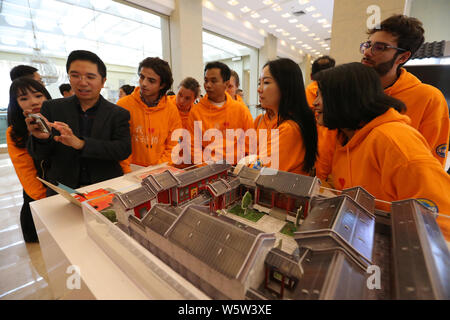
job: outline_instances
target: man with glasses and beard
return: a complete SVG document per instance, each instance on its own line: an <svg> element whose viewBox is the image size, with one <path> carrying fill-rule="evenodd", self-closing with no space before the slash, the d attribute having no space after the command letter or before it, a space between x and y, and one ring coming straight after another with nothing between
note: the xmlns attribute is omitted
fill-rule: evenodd
<svg viewBox="0 0 450 320"><path fill-rule="evenodd" d="M379 28L368 30L369 40L361 44L360 50L363 55L362 63L375 69L379 75L385 93L404 102L407 108L406 114L410 117L411 121L410 125L419 131L425 138L429 144L433 155L445 168L450 130L449 111L446 101L443 95L437 88L423 83L417 78L402 67L415 53L424 42L424 31L422 23L415 18L399 15L394 15L382 22Z"/></svg>

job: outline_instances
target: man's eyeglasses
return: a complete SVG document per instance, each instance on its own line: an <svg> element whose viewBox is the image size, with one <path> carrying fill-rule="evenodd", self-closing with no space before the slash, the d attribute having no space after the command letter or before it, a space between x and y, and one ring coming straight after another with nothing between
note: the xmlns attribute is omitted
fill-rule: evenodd
<svg viewBox="0 0 450 320"><path fill-rule="evenodd" d="M85 75L77 74L69 74L69 76L70 80L75 81L80 81L84 78L87 81L93 81L97 79L98 77L96 75L90 74Z"/></svg>
<svg viewBox="0 0 450 320"><path fill-rule="evenodd" d="M361 43L360 47L360 51L363 55L365 51L366 50L370 48L373 55L383 52L388 49L393 49L404 52L408 50L392 46L382 42L376 42L372 44L369 40L365 42Z"/></svg>

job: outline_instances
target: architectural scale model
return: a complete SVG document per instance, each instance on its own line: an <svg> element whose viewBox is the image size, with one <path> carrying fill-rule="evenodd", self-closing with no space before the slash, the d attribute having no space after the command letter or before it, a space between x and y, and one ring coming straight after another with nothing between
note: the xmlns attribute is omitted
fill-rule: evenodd
<svg viewBox="0 0 450 320"><path fill-rule="evenodd" d="M361 187L344 190L341 195L327 198L320 194L320 179L264 168L259 170L246 167L234 168L226 164L211 164L175 175L169 171L148 176L137 189L116 196L113 200L113 208L117 217L117 226L178 273L213 299L450 299L450 254L432 212L415 200L405 200L392 203L391 212L375 211L375 199ZM292 252L283 251L275 235L279 230L264 232L232 218L234 214L227 214L227 209L240 204L242 198L248 191L252 196L254 207L272 217L299 225L293 237L298 247Z"/></svg>

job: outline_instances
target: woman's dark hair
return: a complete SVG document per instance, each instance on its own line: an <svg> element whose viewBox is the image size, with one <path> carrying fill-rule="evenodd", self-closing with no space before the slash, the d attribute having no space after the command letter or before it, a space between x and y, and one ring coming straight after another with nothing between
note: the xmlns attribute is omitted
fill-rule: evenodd
<svg viewBox="0 0 450 320"><path fill-rule="evenodd" d="M172 73L169 63L157 57L148 57L141 61L138 68L138 75L142 68L150 68L160 77L161 81L161 85L164 84L164 87L160 91L160 97L166 94L167 91L172 87L173 81Z"/></svg>
<svg viewBox="0 0 450 320"><path fill-rule="evenodd" d="M379 77L374 69L357 62L340 65L337 67L321 71L315 76L322 96L323 108L323 117L324 125L330 129L339 129L344 128L354 130L360 129L366 124L375 118L383 114L391 107L400 112L406 112L406 107L404 103L396 99L386 95L383 91Z"/></svg>
<svg viewBox="0 0 450 320"><path fill-rule="evenodd" d="M198 98L200 93L200 85L197 80L191 77L187 77L179 84L179 88L182 87L183 87L194 92L195 98Z"/></svg>
<svg viewBox="0 0 450 320"><path fill-rule="evenodd" d="M287 120L292 120L299 125L305 148L305 155L303 165L303 170L309 173L315 164L317 153L317 131L316 122L314 114L308 105L306 98L302 72L299 66L293 61L289 59L283 58L267 62L264 67L268 66L271 74L279 88L281 97L278 112L278 125Z"/></svg>
<svg viewBox="0 0 450 320"><path fill-rule="evenodd" d="M13 81L10 87L10 101L9 101L7 117L8 126L12 126L12 130L10 136L16 147L25 148L28 137L28 132L23 111L18 103L18 96L25 94L27 90L36 91L41 92L49 100L52 98L44 86L39 82L33 79L25 77L21 77Z"/></svg>
<svg viewBox="0 0 450 320"><path fill-rule="evenodd" d="M121 89L126 93L124 94L129 95L134 91L135 87L136 86L133 86L125 84L126 85L123 85L119 88Z"/></svg>

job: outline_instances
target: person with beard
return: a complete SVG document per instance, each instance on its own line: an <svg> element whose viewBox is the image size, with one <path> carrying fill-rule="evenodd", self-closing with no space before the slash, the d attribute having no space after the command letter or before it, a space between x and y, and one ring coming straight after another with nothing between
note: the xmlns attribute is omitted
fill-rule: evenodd
<svg viewBox="0 0 450 320"><path fill-rule="evenodd" d="M384 92L388 95L404 102L407 108L406 115L410 117L412 126L420 132L428 142L434 156L445 168L450 130L449 110L444 96L439 89L423 83L417 78L402 67L415 53L424 42L424 32L423 25L418 19L401 15L394 15L380 23L380 28L368 30L369 40L361 44L360 50L363 55L361 62L365 65L373 67L380 77Z"/></svg>
<svg viewBox="0 0 450 320"><path fill-rule="evenodd" d="M377 73L371 68L356 62L321 71L317 76L319 89L317 98L314 103L318 123L332 130L336 128L339 132L332 164L332 172L335 182L335 188L341 190L361 186L377 199L389 202L411 199L416 199L439 215L437 221L446 240L450 242L450 177L442 168L438 160L433 156L425 139L418 131L409 125L410 118L403 113L406 107L404 103L384 93ZM390 204L377 201L376 208L390 211Z"/></svg>

